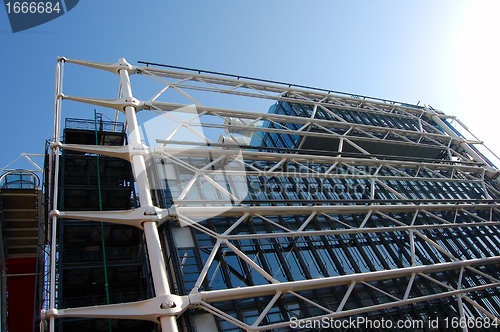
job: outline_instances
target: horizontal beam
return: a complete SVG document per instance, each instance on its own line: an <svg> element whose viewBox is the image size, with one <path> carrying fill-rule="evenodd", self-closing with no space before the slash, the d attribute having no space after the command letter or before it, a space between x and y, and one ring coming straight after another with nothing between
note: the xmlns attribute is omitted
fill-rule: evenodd
<svg viewBox="0 0 500 332"><path fill-rule="evenodd" d="M370 166L377 167L381 165L386 166L399 167L417 169L426 167L437 170L459 170L467 172L482 173L483 167L443 164L438 164L422 162L418 162L391 160L382 160L367 158L353 158L306 154L286 154L274 152L263 152L238 149L229 149L187 148L181 147L166 146L154 148L150 150L158 153L165 152L176 156L189 157L211 157L213 158L223 156L234 158L240 156L244 160L280 161L284 159L288 161L293 161L302 163L335 164L333 163L345 164L352 166ZM161 143L164 141L160 140L157 142Z"/></svg>
<svg viewBox="0 0 500 332"><path fill-rule="evenodd" d="M34 231L38 232L39 229L37 228L31 228L25 227L27 228L9 228L3 229L3 232L7 233L8 232L24 232L29 231L33 232Z"/></svg>
<svg viewBox="0 0 500 332"><path fill-rule="evenodd" d="M30 249L37 248L38 246L37 244L29 245L12 245L6 244L7 251L11 250L20 249Z"/></svg>
<svg viewBox="0 0 500 332"><path fill-rule="evenodd" d="M157 76L173 78L184 80L189 80L206 83L222 85L233 87L242 87L257 91L261 91L266 93L271 92L281 95L285 93L297 92L313 98L331 100L335 99L342 100L349 103L360 105L372 104L376 107L391 110L397 107L406 112L419 116L425 112L423 109L419 108L405 106L397 102L368 97L364 97L363 99L350 97L343 95L338 92L330 91L322 91L318 89L294 86L292 84L274 83L268 83L256 80L233 78L196 73L178 71L169 69L148 67L138 67L138 74L152 74ZM230 93L228 90L218 89L217 92ZM267 95L268 99L276 99L271 96ZM334 106L334 105L325 103L323 105Z"/></svg>
<svg viewBox="0 0 500 332"><path fill-rule="evenodd" d="M175 72L175 74L184 73L187 75L186 80L193 76L185 72L186 71L197 74L196 78L200 78L200 75L206 75L207 77L214 78L222 77L235 79L237 80L232 82L240 83L237 85L244 85L245 79L253 83L255 82L267 84L272 84L289 88L300 88L317 92L326 93L329 95L333 93L343 97L351 99L359 102L359 97L363 100L369 99L393 104L400 102L384 99L358 95L358 98L353 98L351 93L330 90L295 84L263 79L255 78L239 75L216 72L191 68L168 65L148 62L138 61L141 64L146 64L146 67L140 67L139 73L156 71L158 68L148 66L151 65L164 68L180 69L184 72L174 71L171 69L167 69L163 73L167 71ZM164 76L163 74L158 76Z"/></svg>
<svg viewBox="0 0 500 332"><path fill-rule="evenodd" d="M34 188L24 188L18 189L20 188L11 189L7 188L3 188L0 192L0 196L3 197L20 197L18 196L25 197L37 197L37 198L41 196L41 191ZM16 192L13 192L9 190L16 190Z"/></svg>
<svg viewBox="0 0 500 332"><path fill-rule="evenodd" d="M454 138L445 134L433 133L400 129L387 127L375 126L346 122L334 121L323 119L312 118L270 113L255 112L198 105L195 107L185 107L189 105L156 101L152 102L146 101L144 104L145 109L152 109L156 108L166 111L171 111L196 114L194 113L205 112L219 116L243 118L248 119L260 119L264 121L272 121L286 123L306 124L319 125L325 127L334 127L346 129L353 128L359 128L366 131L373 131L383 133L391 132L405 136L418 137L428 137L434 139L439 139L448 142ZM252 126L240 126L244 128L252 131ZM253 130L260 129L254 127ZM461 138L460 142L464 141Z"/></svg>
<svg viewBox="0 0 500 332"><path fill-rule="evenodd" d="M460 223L438 224L417 225L411 226L376 227L370 228L351 228L330 230L308 231L301 231L262 233L234 235L221 235L217 238L224 239L233 241L251 239L257 239L280 238L308 237L328 235L355 234L393 232L400 232L412 230L444 229L457 228L496 226L500 226L500 222L478 222L476 223Z"/></svg>
<svg viewBox="0 0 500 332"><path fill-rule="evenodd" d="M130 146L111 147L105 146L66 144L57 143L58 146L66 150L79 151L91 153L95 153L120 158L128 161L132 155L164 152L184 157L218 157L222 156L231 157L236 157L240 156L244 159L252 160L275 161L285 160L306 163L320 163L331 164L338 163L347 164L351 166L387 166L417 169L424 167L436 170L462 170L460 171L482 174L484 168L476 166L468 166L457 164L451 164L418 162L391 160L383 160L367 158L355 158L305 154L286 154L274 152L264 152L244 150L245 147L233 146L226 146L231 149L216 149L203 147L191 148L187 149L182 147L164 146L166 147L149 148L145 146L136 147ZM168 143L170 141L158 140L157 143ZM193 141L193 145L199 144Z"/></svg>
<svg viewBox="0 0 500 332"><path fill-rule="evenodd" d="M409 204L387 205L370 205L318 206L235 206L230 208L226 207L176 207L177 213L187 217L203 217L208 215L215 216L240 216L246 213L265 215L304 215L313 213L340 214L358 214L367 213L370 211L376 211L386 213L399 213L412 212L424 210L429 211L453 211L458 209L473 210L488 210L498 208L498 204L429 204L417 205Z"/></svg>
<svg viewBox="0 0 500 332"><path fill-rule="evenodd" d="M437 182L448 182L471 183L481 183L484 181L480 179L471 180L457 179L441 177L434 178L426 177L402 176L386 176L378 175L343 173L338 174L331 172L327 174L319 172L307 172L309 173L301 172L266 171L251 171L247 170L243 171L224 170L224 176L254 176L296 178L315 178L338 179L351 179L368 180L375 179L383 181L414 181ZM198 169L196 172L210 174L214 173L212 169L200 170Z"/></svg>
<svg viewBox="0 0 500 332"><path fill-rule="evenodd" d="M478 292L492 288L496 288L500 286L500 283L492 283L494 284L489 284L445 292L421 296L403 300L374 305L327 314L319 316L310 317L295 321L298 325L300 321L307 321L305 320L313 321L325 319L334 319L349 316L359 315L367 312L376 311L396 307L400 307L416 303L435 300L446 297L459 296L463 294ZM290 326L292 322L277 323L246 329L249 331L264 331L286 327ZM498 324L498 317L497 322Z"/></svg>
<svg viewBox="0 0 500 332"><path fill-rule="evenodd" d="M346 122L278 114L235 110L197 105L195 108L188 105L154 101L142 101L136 100L127 102L123 99L110 100L112 99L89 98L76 96L61 96L61 98L83 103L116 109L122 111L124 107L130 104L138 108L143 108L149 110L154 109L190 113L194 114L200 112L204 112L208 115L221 116L227 116L251 119L258 119L277 122L318 125L326 128L357 129L364 131L386 134L396 134L402 136L406 136L420 138L424 137L434 141L441 140L442 146L447 146L450 141L455 141L458 145L465 140L459 139L440 133L432 133L420 131L416 131ZM299 131L247 126L240 127L252 131L287 132L304 136L338 136L321 132L307 131ZM387 140L357 136L353 136L356 140L375 141ZM421 145L424 143L416 143L412 144L411 141L393 141L403 145ZM221 127L219 123L214 126Z"/></svg>
<svg viewBox="0 0 500 332"><path fill-rule="evenodd" d="M411 267L380 271L352 274L340 276L280 283L276 283L263 285L221 290L207 291L190 294L190 299L192 303L197 303L202 301L209 302L216 302L273 295L277 292L300 291L348 285L354 282L370 282L404 277L420 273L427 274L460 269L466 267L496 264L500 263L500 256L497 256L488 258L476 259Z"/></svg>
<svg viewBox="0 0 500 332"><path fill-rule="evenodd" d="M14 254L6 254L6 258L32 258L37 257L36 252L29 252L31 253Z"/></svg>

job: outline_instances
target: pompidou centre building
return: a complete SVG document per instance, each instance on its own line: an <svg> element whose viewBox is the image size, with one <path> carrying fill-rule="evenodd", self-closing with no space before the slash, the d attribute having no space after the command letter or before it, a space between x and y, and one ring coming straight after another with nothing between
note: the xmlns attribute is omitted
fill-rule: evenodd
<svg viewBox="0 0 500 332"><path fill-rule="evenodd" d="M134 66L121 59L114 65L61 58L57 62L54 138L46 150L44 241L38 247L44 264L39 273L37 300L40 328L49 331L200 331L497 331L500 315L499 173L488 150L459 120L433 108L265 80L149 63ZM116 76L117 99L66 95L62 85L64 68L81 66L92 75ZM110 109L126 121L106 120L87 111L78 119L62 119L63 110L82 104L89 109ZM151 94L140 100L134 91Z"/></svg>

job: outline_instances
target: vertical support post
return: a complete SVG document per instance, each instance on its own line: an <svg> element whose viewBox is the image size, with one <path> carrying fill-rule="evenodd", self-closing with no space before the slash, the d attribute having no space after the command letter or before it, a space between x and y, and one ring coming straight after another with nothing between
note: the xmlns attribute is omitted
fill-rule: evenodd
<svg viewBox="0 0 500 332"><path fill-rule="evenodd" d="M167 295L171 294L159 237L156 222L147 221L143 223L144 233L148 250L151 272L156 296ZM141 207L153 207L149 182L147 177L145 160L143 155L134 155L131 159L132 166L136 182ZM125 110L129 136L129 145L140 145L141 143L135 107L126 105ZM119 72L123 94L123 98L127 100L132 100L133 98L128 70L122 68ZM178 330L175 316L165 316L160 319L161 328L163 332L177 332ZM120 59L120 62L126 64L125 59Z"/></svg>
<svg viewBox="0 0 500 332"><path fill-rule="evenodd" d="M468 327L466 323L467 319L465 315L462 297L463 299L463 294L458 294L457 296L459 313L460 315L460 321L465 323L462 329L463 332L467 332L468 331ZM464 268L462 267L460 271L458 284L457 286L457 290L461 290L463 276Z"/></svg>
<svg viewBox="0 0 500 332"><path fill-rule="evenodd" d="M410 228L409 233L410 246L411 256L411 262L412 266L417 266L416 261L415 243L414 238L414 230Z"/></svg>
<svg viewBox="0 0 500 332"><path fill-rule="evenodd" d="M55 309L56 285L56 267L57 245L57 217L53 215L51 222L51 252L50 257L51 261L50 266L50 283L49 308ZM60 59L57 65L56 78L55 116L54 119L54 141L58 142L60 137L61 107L61 101L59 96L62 91L62 82L64 59ZM53 156L54 160L52 167L53 174L49 174L49 179L53 179L53 184L52 188L49 185L49 194L52 189L52 210L57 210L58 200L59 164L59 158L60 150L59 145L50 149ZM54 332L55 328L55 317L51 316L49 326L50 332ZM51 160L52 156L48 159Z"/></svg>
<svg viewBox="0 0 500 332"><path fill-rule="evenodd" d="M340 154L337 155L338 157L341 156L342 150L343 152L344 139L342 136L339 141L338 149L338 153Z"/></svg>
<svg viewBox="0 0 500 332"><path fill-rule="evenodd" d="M0 291L1 297L0 301L1 315L1 319L0 332L7 332L7 302L6 298L7 288L7 275L5 257L3 251L3 242L1 238L1 231L0 233L0 243L1 247L0 249L2 262L0 262L1 269L0 273L1 273Z"/></svg>
<svg viewBox="0 0 500 332"><path fill-rule="evenodd" d="M373 178L371 179L370 180L370 199L373 200L375 199L375 179Z"/></svg>

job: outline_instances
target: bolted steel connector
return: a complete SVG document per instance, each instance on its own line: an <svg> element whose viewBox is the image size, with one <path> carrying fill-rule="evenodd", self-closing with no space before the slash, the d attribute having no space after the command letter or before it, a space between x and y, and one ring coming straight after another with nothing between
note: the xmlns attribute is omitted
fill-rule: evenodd
<svg viewBox="0 0 500 332"><path fill-rule="evenodd" d="M176 303L175 302L170 300L167 300L165 301L160 304L160 308L163 309L171 309L176 307Z"/></svg>

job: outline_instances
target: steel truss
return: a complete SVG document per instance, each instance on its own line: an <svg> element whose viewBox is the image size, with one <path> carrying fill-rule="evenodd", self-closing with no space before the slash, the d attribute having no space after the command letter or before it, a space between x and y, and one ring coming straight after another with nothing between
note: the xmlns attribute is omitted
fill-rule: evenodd
<svg viewBox="0 0 500 332"><path fill-rule="evenodd" d="M499 170L472 146L481 142L466 140L443 121L450 117L429 108L255 80L159 68L130 66L123 58L113 65L60 58L57 72L67 62L109 71L118 75L123 95L116 99L102 99L62 95L60 75L56 85L55 137L59 137L61 101L69 100L112 108L126 114L129 137L128 146L96 146L53 143L51 152L56 160L51 166L52 210L51 308L41 315L49 320L53 331L55 318L76 317L159 320L163 331L177 331L176 318L186 314L187 309L199 308L246 331L261 331L289 327L293 316L302 320L343 319L360 315L421 318L430 319L438 312L463 318L485 317L500 323L500 278L496 266L500 263L498 230L500 211L497 203L500 193L496 179ZM133 225L144 230L156 297L145 301L68 309L55 307L56 226L58 218L65 218ZM141 207L126 211L58 211L57 204L58 155L61 148L122 158L132 163ZM204 106L185 90L211 92L278 101L278 105L294 108L295 115L252 112ZM151 148L141 143L136 115L139 110L153 111L179 124L172 133L166 133L161 147ZM265 143L274 134L284 140L302 143L310 137L339 140L338 148L330 154L296 153L278 153ZM410 159L382 158L362 147L367 142L443 150L441 157L420 162ZM263 142L263 146L218 144L194 128L227 129L231 134L246 131ZM129 77L132 73L147 76L165 84L164 88L146 102L133 98ZM158 231L159 225L167 225L170 231L187 226L193 243L168 243L162 248ZM180 104L156 101L168 89L178 92L196 104L195 108ZM256 198L248 205L234 183L252 178L259 184L248 190ZM358 193L331 193L319 184L336 185L361 184L365 190ZM183 280L173 277L175 271L167 271L163 253L177 250L180 261L167 266L183 270ZM175 141L174 136L182 128L189 130L205 143ZM179 195L170 202L153 202L152 192L171 193L175 183ZM296 200L281 189L282 203L271 185L273 181L277 184L289 183ZM176 180L167 187L155 187L168 178L161 170L174 170ZM171 293L173 282L187 284L185 293ZM335 204L343 198L347 200L366 199L370 204ZM345 142L358 152L349 158L342 148ZM194 113L188 121L177 118L173 112ZM220 173L213 170L221 170L232 185L219 185ZM229 118L244 119L245 123L227 127ZM208 198L203 191L208 185L214 196ZM193 267L192 277L183 268ZM224 167L233 162L241 168ZM180 143L190 145L189 149L178 147ZM313 195L307 185L315 185ZM224 281L213 281L217 275ZM488 298L479 296L488 291Z"/></svg>

